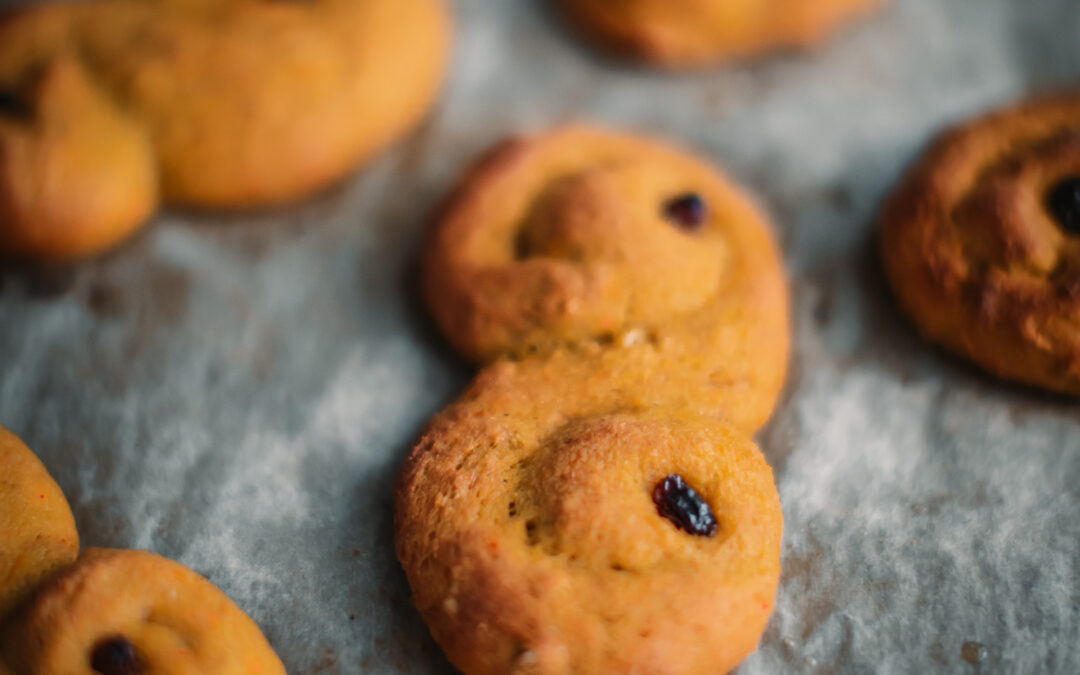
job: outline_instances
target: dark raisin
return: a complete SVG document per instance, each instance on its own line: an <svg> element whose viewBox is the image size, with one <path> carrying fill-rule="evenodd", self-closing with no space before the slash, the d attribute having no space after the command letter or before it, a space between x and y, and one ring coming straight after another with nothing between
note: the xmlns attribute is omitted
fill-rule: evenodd
<svg viewBox="0 0 1080 675"><path fill-rule="evenodd" d="M1065 231L1071 234L1080 235L1080 176L1072 176L1058 183L1050 191L1047 197L1047 205L1050 211Z"/></svg>
<svg viewBox="0 0 1080 675"><path fill-rule="evenodd" d="M706 204L697 193L686 193L668 200L664 205L664 216L675 225L685 230L696 231L704 224L707 214Z"/></svg>
<svg viewBox="0 0 1080 675"><path fill-rule="evenodd" d="M134 645L127 638L120 636L115 636L98 643L91 654L91 668L96 672L106 675L137 675L142 672Z"/></svg>
<svg viewBox="0 0 1080 675"><path fill-rule="evenodd" d="M696 536L713 536L718 528L718 523L709 506L684 480L680 475L673 474L666 477L655 485L652 496L659 514L673 523L678 528Z"/></svg>
<svg viewBox="0 0 1080 675"><path fill-rule="evenodd" d="M18 96L13 91L0 88L0 117L7 117L22 120L26 120L32 118L32 112L28 105Z"/></svg>

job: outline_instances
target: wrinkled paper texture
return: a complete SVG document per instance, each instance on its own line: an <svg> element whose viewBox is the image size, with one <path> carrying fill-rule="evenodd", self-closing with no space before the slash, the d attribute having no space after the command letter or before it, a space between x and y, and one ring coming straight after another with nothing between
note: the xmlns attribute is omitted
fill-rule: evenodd
<svg viewBox="0 0 1080 675"><path fill-rule="evenodd" d="M597 56L567 32L541 1L458 0L455 60L443 99L423 128L365 170L307 203L270 213L223 216L166 212L119 251L66 269L5 269L0 275L0 419L37 451L70 498L85 545L145 548L186 563L216 583L258 622L292 673L451 673L413 608L392 548L391 493L394 474L422 422L460 391L472 372L452 355L430 324L415 291L417 247L426 219L466 163L502 134L584 117L669 137L719 162L758 194L775 219L792 282L796 337L787 392L759 442L775 470L786 519L782 579L771 627L740 673L1079 673L1080 655L1080 404L998 382L919 340L888 295L871 243L875 211L883 195L930 135L944 125L1024 94L1080 82L1080 10L1074 0L897 0L821 50L681 75L651 72Z"/></svg>

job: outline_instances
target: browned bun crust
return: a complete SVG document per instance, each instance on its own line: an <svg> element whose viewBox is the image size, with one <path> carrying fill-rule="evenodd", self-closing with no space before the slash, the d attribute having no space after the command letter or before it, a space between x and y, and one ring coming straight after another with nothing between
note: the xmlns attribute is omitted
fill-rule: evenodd
<svg viewBox="0 0 1080 675"><path fill-rule="evenodd" d="M888 279L901 305L926 337L1001 377L1063 393L1080 394L1080 235L1066 230L1049 208L1049 193L1065 179L1080 177L1080 95L1062 95L1028 102L975 119L941 135L910 170L884 205L880 226L880 251Z"/></svg>

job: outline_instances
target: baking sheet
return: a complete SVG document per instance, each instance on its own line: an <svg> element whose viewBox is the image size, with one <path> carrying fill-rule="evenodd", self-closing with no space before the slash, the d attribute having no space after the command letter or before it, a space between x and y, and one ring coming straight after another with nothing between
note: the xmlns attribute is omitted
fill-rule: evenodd
<svg viewBox="0 0 1080 675"><path fill-rule="evenodd" d="M891 303L870 245L874 213L880 198L931 132L949 122L1022 94L1080 82L1080 8L1071 0L897 0L823 50L679 76L648 72L601 58L581 47L538 1L457 0L458 39L446 95L423 129L370 167L315 199L279 212L242 216L166 213L132 241L104 258L62 269L5 268L0 274L0 420L39 453L70 499L85 545L145 548L179 560L209 577L256 619L292 673L452 673L409 604L409 592L392 553L390 497L393 476L419 426L460 390L472 372L449 352L426 319L414 290L416 250L425 219L464 164L501 134L583 117L668 136L718 161L755 190L774 216L792 279L797 338L786 396L759 442L775 469L786 520L782 580L775 614L760 647L740 673L1080 673L1080 405L1002 383L922 343Z"/></svg>

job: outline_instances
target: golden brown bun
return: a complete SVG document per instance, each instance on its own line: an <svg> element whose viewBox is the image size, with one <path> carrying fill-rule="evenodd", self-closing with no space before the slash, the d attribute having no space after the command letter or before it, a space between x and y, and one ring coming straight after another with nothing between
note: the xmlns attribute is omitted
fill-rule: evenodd
<svg viewBox="0 0 1080 675"><path fill-rule="evenodd" d="M139 667L126 670L118 667L116 672L160 672L209 675L284 675L284 668L255 624L216 587L184 566L151 553L88 548L76 563L42 586L2 643L10 666L24 675L93 674L92 662L135 660ZM107 659L110 642L120 654Z"/></svg>
<svg viewBox="0 0 1080 675"><path fill-rule="evenodd" d="M641 345L633 354L617 349L603 357L615 361L622 353L640 365L642 381L668 392L654 392L660 400L700 396L706 412L722 413L732 424L754 431L768 418L783 382L790 343L787 292L780 258L764 218L742 191L702 160L652 140L586 127L565 127L548 133L498 144L462 181L433 226L425 248L423 279L428 305L452 345L473 362L488 363L503 355L518 358L559 350ZM665 214L665 204L687 193L699 196L707 213L695 228L682 227Z"/></svg>
<svg viewBox="0 0 1080 675"><path fill-rule="evenodd" d="M565 377L561 386L550 390L511 363L489 367L458 403L440 413L423 433L403 471L396 500L397 553L407 573L417 607L452 662L466 674L651 672L687 675L726 672L753 650L770 614L778 578L782 516L770 469L751 440L726 426L681 410L635 406L610 395L603 382L577 382ZM681 476L709 505L720 525L714 536L693 536L658 515L651 493L657 482L672 474Z"/></svg>
<svg viewBox="0 0 1080 675"><path fill-rule="evenodd" d="M467 174L434 223L424 251L424 286L429 306L454 347L485 367L460 399L431 420L406 461L395 492L396 548L421 614L452 662L467 674L720 673L733 667L753 649L768 620L778 579L782 516L770 469L749 437L770 414L783 379L790 340L784 275L764 218L737 188L703 161L652 140L585 127L570 127L501 144Z"/></svg>
<svg viewBox="0 0 1080 675"><path fill-rule="evenodd" d="M1067 229L1050 206L1051 194L1068 179L1080 179L1080 96L1071 95L1025 103L964 124L940 137L907 174L885 205L881 221L881 256L890 282L899 301L926 337L968 358L998 376L1064 393L1080 394L1080 232ZM1080 210L1080 190L1075 197Z"/></svg>
<svg viewBox="0 0 1080 675"><path fill-rule="evenodd" d="M203 207L249 207L273 205L312 193L337 179L415 125L433 101L445 69L450 31L448 12L441 0L309 0L302 2L257 0L101 0L43 6L10 15L0 26L0 97L9 103L0 107L0 251L38 258L65 258L94 253L115 244L147 218L161 196L167 203Z"/></svg>
<svg viewBox="0 0 1080 675"><path fill-rule="evenodd" d="M559 5L581 30L601 45L646 61L670 67L691 66L788 47L812 47L826 39L835 29L878 4L880 0L557 0Z"/></svg>
<svg viewBox="0 0 1080 675"><path fill-rule="evenodd" d="M56 570L72 562L78 554L79 542L74 520L64 495L38 459L17 437L0 426L0 625L8 613L27 597L40 582Z"/></svg>

